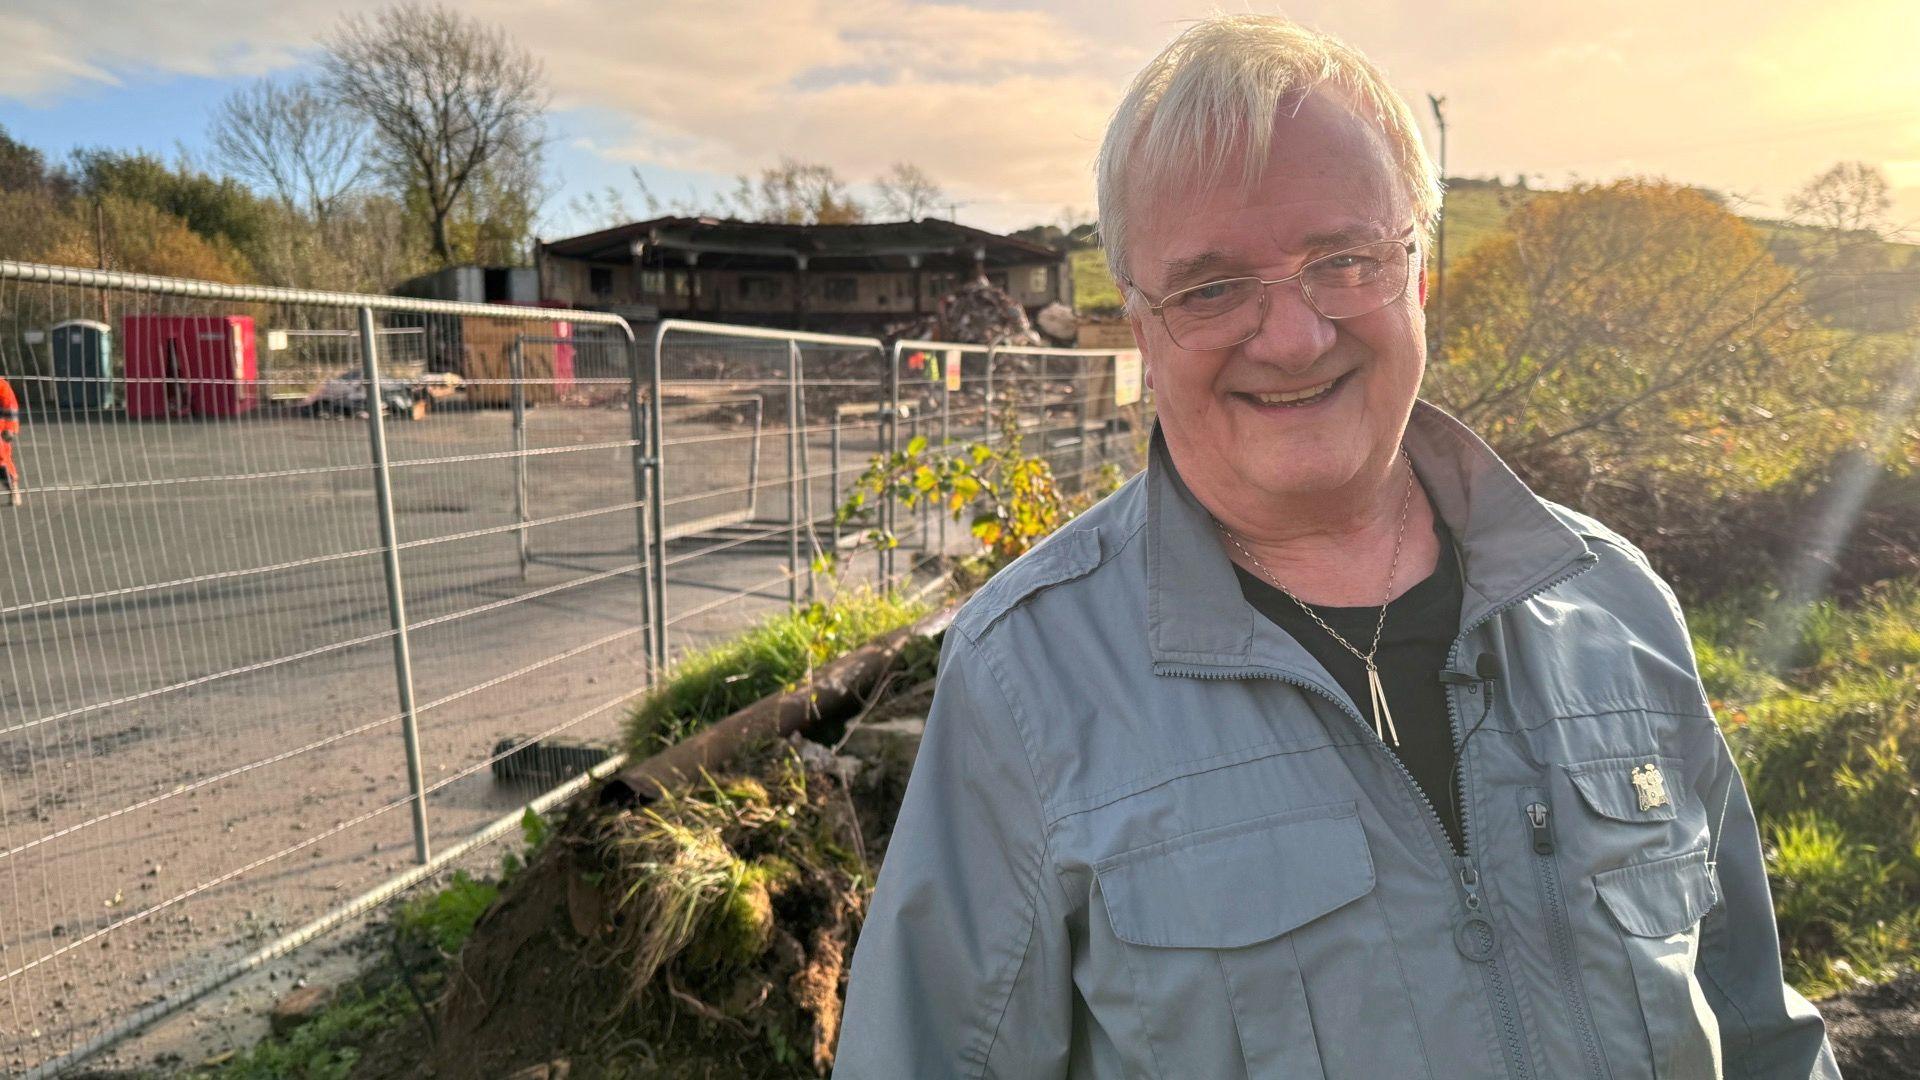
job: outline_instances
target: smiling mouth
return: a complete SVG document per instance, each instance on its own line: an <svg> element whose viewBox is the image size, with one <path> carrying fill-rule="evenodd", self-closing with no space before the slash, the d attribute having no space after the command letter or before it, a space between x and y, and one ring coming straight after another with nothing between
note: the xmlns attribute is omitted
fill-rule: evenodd
<svg viewBox="0 0 1920 1080"><path fill-rule="evenodd" d="M1293 391L1273 393L1245 393L1236 395L1261 405L1296 408L1314 404L1332 394L1352 373L1348 372L1323 383Z"/></svg>

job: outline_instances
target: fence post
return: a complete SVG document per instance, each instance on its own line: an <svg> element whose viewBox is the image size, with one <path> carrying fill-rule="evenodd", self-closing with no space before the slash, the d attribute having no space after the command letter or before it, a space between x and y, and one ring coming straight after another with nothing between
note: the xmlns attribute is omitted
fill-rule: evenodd
<svg viewBox="0 0 1920 1080"><path fill-rule="evenodd" d="M951 455L951 388L955 379L947 372L944 361L950 358L957 367L963 364L963 349L949 349L943 359L941 389L941 449L939 457L943 465ZM947 526L949 515L944 504L930 499L934 506L938 524L937 555L943 566L947 555Z"/></svg>
<svg viewBox="0 0 1920 1080"><path fill-rule="evenodd" d="M665 424L662 373L667 325L663 322L654 334L651 366L648 370L650 405L649 419L651 428L652 488L649 511L652 527L655 619L656 625L655 641L657 670L664 673L668 666L668 603L666 573L667 550L664 503L666 499L666 478L664 466L664 430Z"/></svg>
<svg viewBox="0 0 1920 1080"><path fill-rule="evenodd" d="M887 404L885 416L885 451L890 464L899 450L898 434L900 403L899 369L902 356L902 347L897 343L890 353L882 351L887 363L884 381ZM895 567L896 521L897 517L894 497L889 493L882 498L880 510L881 528L888 544L878 554L882 590L891 584Z"/></svg>
<svg viewBox="0 0 1920 1080"><path fill-rule="evenodd" d="M996 343L988 345L984 393L982 441L991 446L997 433L997 424L994 412L994 374L1000 345Z"/></svg>
<svg viewBox="0 0 1920 1080"><path fill-rule="evenodd" d="M791 343L793 354L796 421L799 433L799 465L801 481L801 516L805 522L805 534L807 541L803 555L806 578L806 597L810 604L816 597L816 576L814 570L814 558L818 545L814 526L817 519L814 506L813 477L811 471L810 434L807 419L804 386L804 353L796 341Z"/></svg>
<svg viewBox="0 0 1920 1080"><path fill-rule="evenodd" d="M799 395L798 390L799 350L797 342L790 339L788 345L787 414L787 517L789 524L789 558L788 589L790 606L797 607L799 602L800 549L799 544L800 523L798 423Z"/></svg>
<svg viewBox="0 0 1920 1080"><path fill-rule="evenodd" d="M1088 485L1089 449L1090 392L1096 381L1092 374L1093 358L1081 357L1079 365L1081 369L1081 383L1075 396L1077 400L1077 433L1079 444L1079 457L1076 492L1083 492Z"/></svg>
<svg viewBox="0 0 1920 1080"><path fill-rule="evenodd" d="M527 521L528 517L527 492L524 366L524 335L516 335L509 357L511 420L513 451L514 497L515 520L520 526L516 531L518 560L521 580L527 580L529 557Z"/></svg>
<svg viewBox="0 0 1920 1080"><path fill-rule="evenodd" d="M430 852L406 612L391 487L391 479L377 351L378 347L372 308L363 306L358 310L364 384L366 391L374 482L384 563L397 686L408 773L416 858L422 865L430 861Z"/></svg>
<svg viewBox="0 0 1920 1080"><path fill-rule="evenodd" d="M642 401L642 371L638 343L630 328L626 327L629 376L627 398L636 522L636 556L643 565L638 575L643 616L647 625L643 640L649 667L648 683L652 684L660 675L657 639L661 629L656 620L653 573L655 569L648 525L648 512L659 496L654 475L657 465L651 454L651 433L654 420L651 401Z"/></svg>
<svg viewBox="0 0 1920 1080"><path fill-rule="evenodd" d="M831 541L834 554L837 558L841 548L842 526L838 510L841 503L839 496L839 485L842 469L842 434L843 418L840 408L836 405L830 439L830 507L832 511Z"/></svg>

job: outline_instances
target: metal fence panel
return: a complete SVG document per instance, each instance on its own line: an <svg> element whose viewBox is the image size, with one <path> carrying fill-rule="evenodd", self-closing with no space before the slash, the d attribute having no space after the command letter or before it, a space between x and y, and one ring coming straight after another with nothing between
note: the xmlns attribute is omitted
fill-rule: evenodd
<svg viewBox="0 0 1920 1080"><path fill-rule="evenodd" d="M467 838L539 792L494 783L489 766L518 739L556 735L611 741L622 705L647 685L653 628L643 524L647 457L637 406L646 390L626 326L610 316L226 288L0 264L0 367L23 398L22 505L0 510L0 1063L8 1072L42 1066L218 982L256 950ZM113 327L109 395L76 395L44 355L44 328L83 316Z"/></svg>
<svg viewBox="0 0 1920 1080"><path fill-rule="evenodd" d="M541 738L611 743L623 710L670 658L837 586L814 562L838 551L837 582L895 584L936 568L971 542L941 514L885 509L903 545L883 559L834 513L872 457L921 436L939 453L1016 433L1074 492L1141 465L1149 405L1124 401L1128 354L902 342L667 321L640 344L614 315L218 285L0 262L0 367L24 398L23 505L0 510L0 1069L43 1075L353 916L513 830L519 806L555 804L585 782L504 783L513 751ZM109 364L71 363L77 324L106 327Z"/></svg>

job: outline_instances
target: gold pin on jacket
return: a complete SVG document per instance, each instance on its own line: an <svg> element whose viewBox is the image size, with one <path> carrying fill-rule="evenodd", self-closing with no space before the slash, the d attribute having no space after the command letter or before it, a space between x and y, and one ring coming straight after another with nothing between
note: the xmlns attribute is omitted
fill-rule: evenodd
<svg viewBox="0 0 1920 1080"><path fill-rule="evenodd" d="M1634 768L1631 773L1631 781L1637 792L1639 810L1645 811L1669 804L1669 799L1662 773L1656 764L1648 763Z"/></svg>

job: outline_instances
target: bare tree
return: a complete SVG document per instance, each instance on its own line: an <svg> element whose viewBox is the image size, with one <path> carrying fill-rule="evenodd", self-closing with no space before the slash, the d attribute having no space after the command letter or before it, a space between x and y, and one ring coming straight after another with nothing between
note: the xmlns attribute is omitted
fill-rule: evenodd
<svg viewBox="0 0 1920 1080"><path fill-rule="evenodd" d="M326 86L334 97L372 124L374 156L397 190L418 197L423 206L434 255L443 263L454 260L448 225L470 183L486 175L537 176L545 142L544 116L548 101L543 68L529 51L513 43L504 31L446 7L403 3L371 16L349 15L323 43Z"/></svg>
<svg viewBox="0 0 1920 1080"><path fill-rule="evenodd" d="M792 224L849 224L865 220L865 208L847 192L847 185L830 166L783 157L778 165L763 170L757 183L746 175L738 176L735 190L727 200L733 212L748 220Z"/></svg>
<svg viewBox="0 0 1920 1080"><path fill-rule="evenodd" d="M900 162L894 164L887 173L876 179L875 186L879 190L881 206L888 215L908 220L918 220L930 209L939 205L945 196L941 187L922 169L911 163Z"/></svg>
<svg viewBox="0 0 1920 1080"><path fill-rule="evenodd" d="M1790 212L1813 223L1842 233L1865 231L1877 234L1891 205L1888 180L1881 168L1862 162L1839 162L1807 183L1787 200Z"/></svg>
<svg viewBox="0 0 1920 1080"><path fill-rule="evenodd" d="M268 190L288 209L302 212L323 225L335 215L344 199L361 187L367 177L367 127L363 121L308 81L284 86L263 78L228 95L215 110L209 131L214 160L221 168L258 188Z"/></svg>

